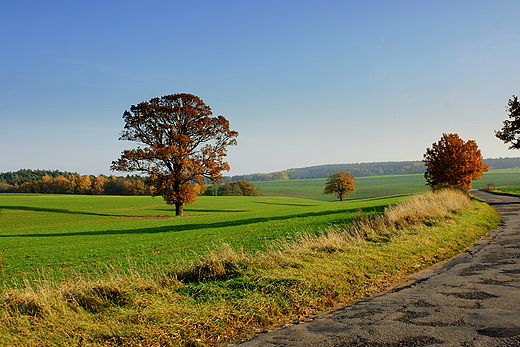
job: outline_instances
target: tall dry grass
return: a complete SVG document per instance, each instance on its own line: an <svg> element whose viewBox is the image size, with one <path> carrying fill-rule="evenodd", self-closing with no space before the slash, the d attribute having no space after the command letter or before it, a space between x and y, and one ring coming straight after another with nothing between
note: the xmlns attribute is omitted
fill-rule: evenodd
<svg viewBox="0 0 520 347"><path fill-rule="evenodd" d="M360 212L352 224L341 228L330 228L319 234L303 233L293 240L283 241L273 245L268 253L283 254L289 257L305 253L320 251L331 253L342 249L356 241L365 240L384 241L399 233L401 229L418 224L430 225L451 217L455 213L465 210L470 204L471 200L468 194L458 190L444 189L445 190L434 191L412 196L398 204L387 207L382 214Z"/></svg>
<svg viewBox="0 0 520 347"><path fill-rule="evenodd" d="M136 272L124 274L114 272L109 276L95 280L79 279L68 282L41 282L3 291L0 300L0 342L4 345L46 346L55 345L100 346L167 346L218 344L235 339L257 327L268 326L294 313L298 317L331 305L336 300L344 300L347 290L352 298L371 293L366 284L360 284L356 271L363 275L362 269L355 270L345 282L352 282L350 289L335 289L333 283L303 283L301 277L311 259L328 259L321 267L331 267L335 254L346 254L341 263L348 259L354 245L369 242L388 242L408 228L428 226L447 219L471 205L469 196L459 191L443 190L414 196L398 204L387 207L382 214L359 214L354 222L341 228L329 228L318 234L304 232L290 239L274 242L263 252L255 252L223 245L217 250L209 252L198 260L169 271L163 269L147 270L145 275ZM343 269L336 276L346 276ZM212 285L216 280L224 285ZM307 276L322 276L318 273Z"/></svg>

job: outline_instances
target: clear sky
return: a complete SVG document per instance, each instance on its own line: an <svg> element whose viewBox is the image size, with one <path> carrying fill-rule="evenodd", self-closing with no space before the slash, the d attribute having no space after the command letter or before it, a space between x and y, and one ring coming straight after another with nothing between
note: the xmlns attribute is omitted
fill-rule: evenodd
<svg viewBox="0 0 520 347"><path fill-rule="evenodd" d="M122 150L135 147L134 143L117 140L124 125L121 114L132 105L155 97L176 93L190 93L201 97L216 115L224 115L239 134L238 146L229 148L230 175L274 171L321 164L413 160L421 160L426 148L440 139L442 133L457 133L465 140L476 140L484 157L520 156L494 137L493 130L498 130L507 116L505 107L509 98L520 93L520 4L516 1L442 1L369 1L238 0L234 1L109 1L52 1L0 0L0 172L22 169L56 169L84 174L110 174L110 161L118 159Z"/></svg>

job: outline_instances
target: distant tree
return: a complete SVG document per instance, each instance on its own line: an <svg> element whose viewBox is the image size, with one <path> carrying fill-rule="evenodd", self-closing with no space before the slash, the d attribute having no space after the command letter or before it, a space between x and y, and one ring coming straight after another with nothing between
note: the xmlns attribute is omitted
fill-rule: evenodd
<svg viewBox="0 0 520 347"><path fill-rule="evenodd" d="M69 183L69 188L67 192L69 194L74 194L76 193L77 183L77 176L73 174L71 174L67 176Z"/></svg>
<svg viewBox="0 0 520 347"><path fill-rule="evenodd" d="M473 180L481 179L482 174L488 170L489 166L483 163L483 159L480 151L474 140L463 141L457 134L443 134L441 138L437 143L433 143L431 148L427 148L423 157L426 167L425 176L427 183L432 189L436 189L444 187L457 187L467 190L471 189L471 185Z"/></svg>
<svg viewBox="0 0 520 347"><path fill-rule="evenodd" d="M278 171L273 173L273 179L274 181L287 180L289 179L288 173L285 171Z"/></svg>
<svg viewBox="0 0 520 347"><path fill-rule="evenodd" d="M79 194L86 194L91 193L92 184L92 180L90 176L88 175L83 176L79 175L78 175L76 179L76 193Z"/></svg>
<svg viewBox="0 0 520 347"><path fill-rule="evenodd" d="M197 195L196 183L202 188L204 179L215 182L223 178L221 171L230 169L228 163L223 160L227 153L227 146L236 144L237 132L230 130L228 120L222 116L212 117L211 109L199 97L189 94L172 94L131 106L130 111L125 111L123 117L126 123L120 140L136 141L147 147L123 151L120 160L112 162L111 170L131 172L138 171L149 175L149 183L154 187L152 195L164 197L167 204L175 204L177 216L183 215L183 205L193 202Z"/></svg>
<svg viewBox="0 0 520 347"><path fill-rule="evenodd" d="M106 177L99 175L101 176L96 177L93 183L92 184L92 193L96 195L104 195L105 193L105 186L108 181L109 183L109 181Z"/></svg>
<svg viewBox="0 0 520 347"><path fill-rule="evenodd" d="M51 193L58 194L66 194L70 189L70 181L61 175L53 179L52 185L52 189Z"/></svg>
<svg viewBox="0 0 520 347"><path fill-rule="evenodd" d="M503 122L503 126L501 130L495 132L495 136L504 142L510 144L509 149L520 149L520 103L517 97L513 95L511 99L509 99L507 109L509 119L507 119Z"/></svg>
<svg viewBox="0 0 520 347"><path fill-rule="evenodd" d="M0 181L0 192L4 193L9 192L14 192L15 190L15 186L8 184L4 182Z"/></svg>
<svg viewBox="0 0 520 347"><path fill-rule="evenodd" d="M39 182L34 182L37 183L38 187L36 192L39 193L48 193L52 194L54 190L53 185L53 180L52 176L45 174Z"/></svg>
<svg viewBox="0 0 520 347"><path fill-rule="evenodd" d="M137 195L146 195L147 193L146 185L145 184L143 180L136 179L135 181L134 179L134 194Z"/></svg>
<svg viewBox="0 0 520 347"><path fill-rule="evenodd" d="M120 179L114 175L111 175L108 180L105 184L104 186L106 195L124 195L123 188L123 179Z"/></svg>
<svg viewBox="0 0 520 347"><path fill-rule="evenodd" d="M253 184L249 182L242 180L237 181L229 182L221 186L218 190L218 195L225 196L257 196L261 195L261 190ZM214 194L212 191L209 195Z"/></svg>
<svg viewBox="0 0 520 347"><path fill-rule="evenodd" d="M335 194L341 202L347 196L355 192L355 176L348 172L338 172L340 173L331 174L327 180L326 185L324 190L324 194Z"/></svg>

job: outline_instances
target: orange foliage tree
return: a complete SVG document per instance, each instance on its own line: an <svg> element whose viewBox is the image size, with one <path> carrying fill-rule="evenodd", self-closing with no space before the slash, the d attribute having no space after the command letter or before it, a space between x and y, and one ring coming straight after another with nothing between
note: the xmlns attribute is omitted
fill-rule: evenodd
<svg viewBox="0 0 520 347"><path fill-rule="evenodd" d="M441 138L437 143L433 143L431 148L427 148L423 158L426 166L425 177L428 185L433 189L437 189L445 187L457 187L467 190L471 189L471 185L473 180L481 179L482 174L488 170L489 166L483 163L483 158L479 149L474 140L463 141L457 134L443 134Z"/></svg>
<svg viewBox="0 0 520 347"><path fill-rule="evenodd" d="M355 192L355 176L349 172L338 172L340 173L331 174L327 180L326 185L324 190L324 194L335 194L341 202L347 196Z"/></svg>
<svg viewBox="0 0 520 347"><path fill-rule="evenodd" d="M501 130L495 132L495 136L504 142L510 144L509 149L520 149L520 103L517 97L513 95L509 101L507 106L508 118L503 122L503 126Z"/></svg>
<svg viewBox="0 0 520 347"><path fill-rule="evenodd" d="M199 97L189 94L174 94L157 98L131 106L130 111L125 111L123 117L126 123L120 140L134 141L147 146L124 151L119 160L112 162L111 170L131 172L138 171L149 175L149 184L153 186L152 195L163 197L167 204L176 205L176 216L183 215L183 206L194 201L205 179L215 183L223 178L221 172L230 168L224 158L227 154L227 146L235 145L238 132L230 130L228 120L222 116L212 117L212 111Z"/></svg>

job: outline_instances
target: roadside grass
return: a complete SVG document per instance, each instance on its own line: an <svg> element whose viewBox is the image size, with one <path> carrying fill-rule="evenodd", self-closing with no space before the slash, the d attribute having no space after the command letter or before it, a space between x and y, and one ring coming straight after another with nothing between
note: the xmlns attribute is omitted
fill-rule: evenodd
<svg viewBox="0 0 520 347"><path fill-rule="evenodd" d="M324 227L348 224L360 209L366 212L382 212L386 206L402 200L404 196L364 199L345 203L317 201L286 197L199 197L194 205L186 205L184 217L174 219L174 209L159 198L143 197L56 195L5 195L0 195L0 283L6 285L26 279L32 280L44 277L49 280L65 276L95 276L115 268L125 271L135 267L146 268L147 263L157 266L169 266L209 251L222 242L232 245L261 250L272 240L293 235L302 230L315 232Z"/></svg>
<svg viewBox="0 0 520 347"><path fill-rule="evenodd" d="M121 272L115 269L93 280L82 278L59 282L28 283L23 287L5 290L0 301L0 345L44 346L65 345L90 346L196 346L223 345L240 340L255 332L288 322L299 320L341 305L347 304L387 288L405 276L440 260L451 257L498 225L499 217L489 206L460 193L443 191L410 197L405 203L385 208L383 213L360 213L350 226L332 226L317 233L304 231L267 243L263 249L234 246L225 243L207 254L170 268L159 266L152 269Z"/></svg>

